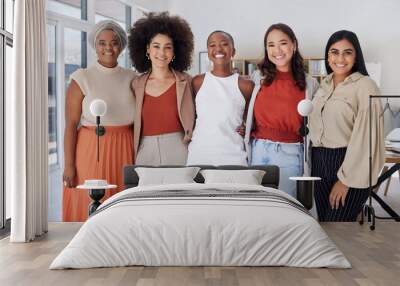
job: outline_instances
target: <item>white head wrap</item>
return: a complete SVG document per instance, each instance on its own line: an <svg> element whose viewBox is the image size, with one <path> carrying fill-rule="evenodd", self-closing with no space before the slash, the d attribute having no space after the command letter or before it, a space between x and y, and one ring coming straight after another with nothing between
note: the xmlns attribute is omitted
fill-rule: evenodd
<svg viewBox="0 0 400 286"><path fill-rule="evenodd" d="M105 20L98 22L92 29L89 33L88 38L89 43L94 50L96 46L96 40L98 36L102 31L107 30L111 30L116 34L119 39L120 45L122 50L126 47L127 43L127 34L119 24L111 20Z"/></svg>

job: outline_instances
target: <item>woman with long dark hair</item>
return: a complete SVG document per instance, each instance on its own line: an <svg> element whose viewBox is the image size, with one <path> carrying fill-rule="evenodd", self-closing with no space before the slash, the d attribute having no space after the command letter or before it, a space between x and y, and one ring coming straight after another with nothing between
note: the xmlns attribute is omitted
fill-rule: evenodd
<svg viewBox="0 0 400 286"><path fill-rule="evenodd" d="M295 183L289 180L289 176L301 176L303 172L303 148L302 137L299 131L304 119L297 113L297 105L303 99L312 97L318 87L317 81L305 73L303 59L300 53L297 39L292 29L285 24L279 23L269 27L265 34L264 41L264 58L259 66L262 76L261 82L257 82L252 97L247 118L245 141L247 145L250 165L262 165L271 164L280 166L280 189L295 197L296 188Z"/></svg>
<svg viewBox="0 0 400 286"><path fill-rule="evenodd" d="M310 116L310 136L313 144L312 153L312 175L323 179L316 183L315 198L319 221L355 221L369 195L368 189L369 185L369 136L372 136L372 185L376 184L377 178L384 162L384 129L381 104L379 100L373 100L371 104L371 120L372 134L369 131L369 95L378 95L380 91L374 81L369 77L366 69L362 51L356 34L350 31L342 30L334 33L329 39L325 51L326 69L329 75L323 80L313 100L314 110Z"/></svg>

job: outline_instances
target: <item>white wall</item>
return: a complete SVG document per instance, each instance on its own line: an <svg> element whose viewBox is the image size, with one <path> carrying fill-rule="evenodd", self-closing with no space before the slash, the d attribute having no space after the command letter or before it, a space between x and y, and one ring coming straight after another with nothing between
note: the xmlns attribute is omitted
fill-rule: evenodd
<svg viewBox="0 0 400 286"><path fill-rule="evenodd" d="M147 9L147 10L157 12L164 11L168 10L169 2L169 0L129 0L139 7Z"/></svg>
<svg viewBox="0 0 400 286"><path fill-rule="evenodd" d="M238 58L257 58L262 54L264 34L269 25L279 22L285 23L293 28L298 38L301 51L304 57L323 57L326 42L332 33L341 29L353 30L359 37L366 61L371 62L379 61L382 65L381 89L383 93L400 94L400 74L397 69L400 65L400 0L337 0L333 1L323 0L249 0L245 1L217 0L168 0L168 10L173 14L177 14L185 18L191 25L195 38L195 58L191 73L198 73L198 52L206 49L206 38L211 31L218 29L226 30L232 34L235 40Z"/></svg>

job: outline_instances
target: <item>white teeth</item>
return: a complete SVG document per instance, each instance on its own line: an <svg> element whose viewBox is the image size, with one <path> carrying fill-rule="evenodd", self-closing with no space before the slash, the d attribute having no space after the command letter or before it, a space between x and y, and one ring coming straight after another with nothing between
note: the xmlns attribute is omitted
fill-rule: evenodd
<svg viewBox="0 0 400 286"><path fill-rule="evenodd" d="M284 57L282 56L275 56L275 58L279 60L280 59Z"/></svg>
<svg viewBox="0 0 400 286"><path fill-rule="evenodd" d="M341 64L336 64L336 66L340 68L345 67L345 65Z"/></svg>
<svg viewBox="0 0 400 286"><path fill-rule="evenodd" d="M217 54L216 53L215 58L222 58L226 55L221 54Z"/></svg>

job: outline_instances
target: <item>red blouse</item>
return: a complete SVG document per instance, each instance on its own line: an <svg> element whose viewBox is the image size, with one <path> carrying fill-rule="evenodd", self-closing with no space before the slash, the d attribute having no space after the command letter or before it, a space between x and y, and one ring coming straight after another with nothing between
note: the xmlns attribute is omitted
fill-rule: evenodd
<svg viewBox="0 0 400 286"><path fill-rule="evenodd" d="M278 72L275 79L270 86L262 86L255 101L254 110L255 124L256 128L252 135L254 137L258 139L266 139L279 142L290 143L302 142L302 138L299 133L299 130L303 122L302 118L297 111L297 106L300 101L305 98L305 91L301 91L295 84L291 72Z"/></svg>
<svg viewBox="0 0 400 286"><path fill-rule="evenodd" d="M176 83L174 83L169 89L159 96L155 97L145 93L144 96L142 111L142 136L151 136L164 134L169 133L179 132L184 131L180 121L177 106Z"/></svg>

